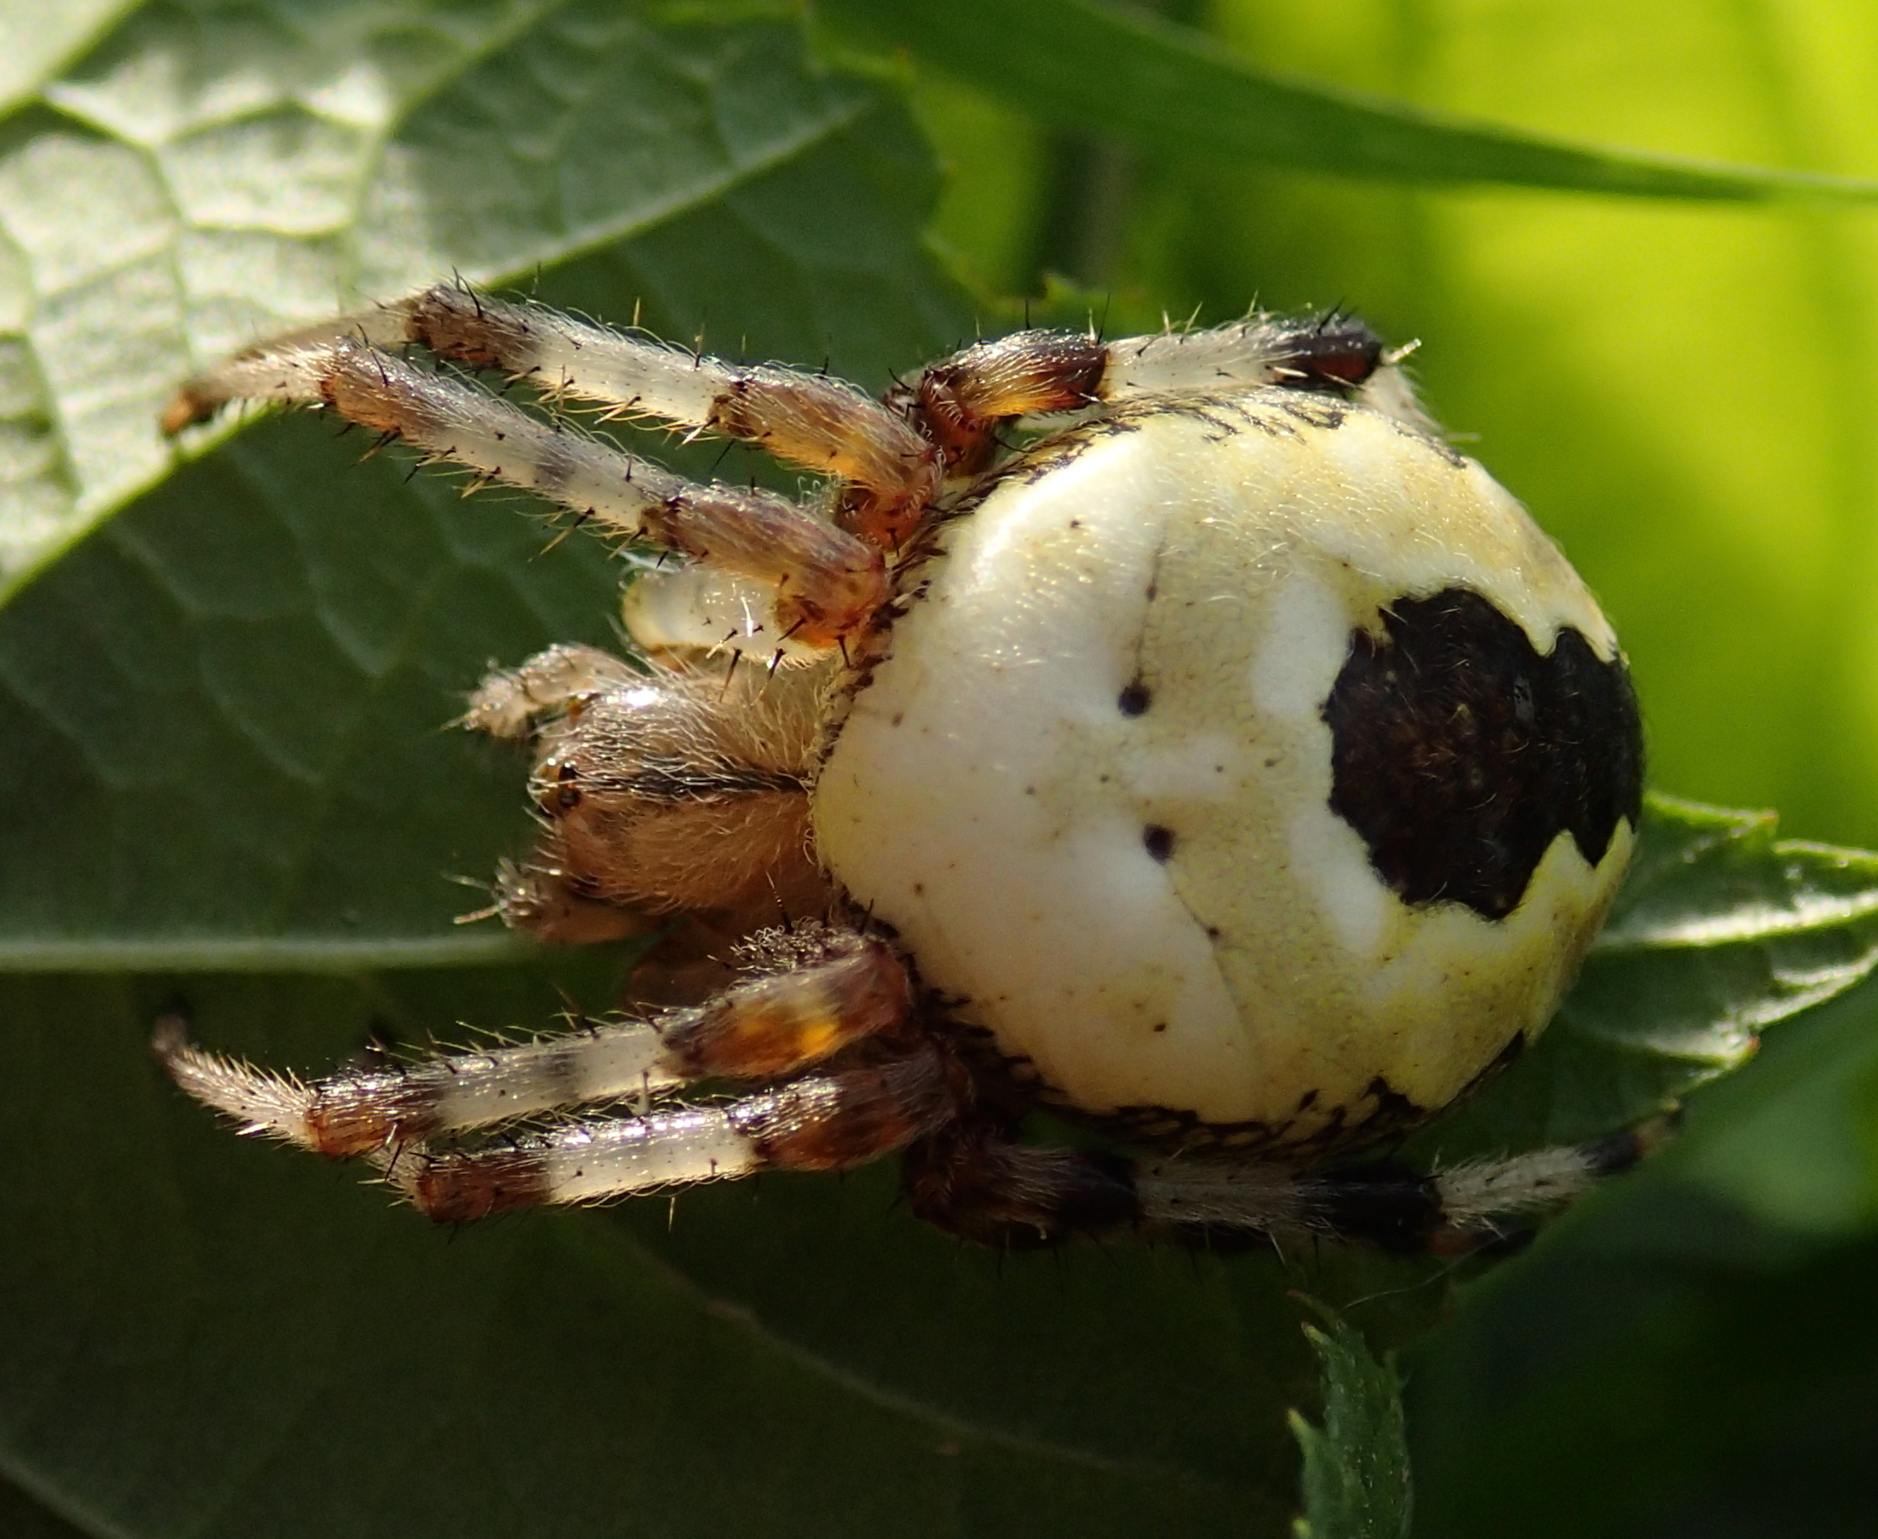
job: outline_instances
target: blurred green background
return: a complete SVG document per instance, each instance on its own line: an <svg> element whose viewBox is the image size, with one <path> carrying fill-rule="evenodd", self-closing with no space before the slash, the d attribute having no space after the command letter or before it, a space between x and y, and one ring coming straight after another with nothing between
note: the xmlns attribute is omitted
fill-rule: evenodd
<svg viewBox="0 0 1878 1539"><path fill-rule="evenodd" d="M886 1184L697 1197L670 1237L650 1214L432 1245L327 1172L235 1148L155 1087L134 1052L148 1014L182 987L212 1036L293 1063L335 1057L374 1019L414 1033L552 1009L543 979L454 973L226 978L229 938L318 935L308 915L425 942L461 903L432 874L476 870L515 841L513 766L441 740L408 746L490 655L511 657L604 609L613 576L595 555L546 564L523 520L461 523L449 494L287 423L176 474L146 424L180 367L276 323L447 270L540 276L543 297L620 316L644 296L651 324L883 380L970 326L1097 308L1108 330L1271 307L1344 304L1409 339L1430 406L1563 543L1621 628L1646 706L1655 787L1727 805L1778 807L1789 834L1878 847L1878 453L1878 208L1840 199L1671 199L1251 167L1208 137L1096 131L1156 117L1074 26L1129 7L1054 6L1085 108L1069 115L1023 86L992 5L959 8L978 30L942 58L919 46L942 12L848 1L808 17L835 74L800 53L795 7L530 3L83 3L50 18L9 0L0 161L0 366L40 348L0 399L14 536L123 515L23 581L0 626L7 705L6 957L42 974L50 954L141 975L7 984L21 1051L0 1142L18 1170L0 1279L0 1516L25 1534L322 1531L324 1502L357 1471L386 1532L525 1532L529 1514L632 1532L1144 1532L1272 1521L1250 1489L1284 1481L1287 1453L1227 1425L1261 1362L1283 1278L1245 1266L1112 1257L1004 1277L884 1219ZM1432 1536L1871 1534L1878 1337L1865 1316L1878 1254L1878 1032L1864 995L1786 1029L1744 1075L1697 1100L1681 1145L1481 1281L1405 1356L1420 1532ZM1832 2L1233 1L1157 12L1261 69L1575 142L1796 170L1878 178L1878 12ZM161 119L149 186L102 155ZM653 1429L628 1464L583 1410ZM835 1406L809 1358L881 1390ZM177 722L214 707L210 747L175 748ZM271 1395L227 1386L273 1353ZM1004 69L948 68L978 46Z"/></svg>

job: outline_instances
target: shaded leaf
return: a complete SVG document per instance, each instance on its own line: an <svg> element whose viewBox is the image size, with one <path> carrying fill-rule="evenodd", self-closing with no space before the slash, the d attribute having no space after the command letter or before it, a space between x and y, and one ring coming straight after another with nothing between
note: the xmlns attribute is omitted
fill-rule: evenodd
<svg viewBox="0 0 1878 1539"><path fill-rule="evenodd" d="M969 82L1048 122L1121 138L1184 158L1202 153L1302 171L1422 183L1492 183L1637 197L1736 201L1802 197L1869 202L1878 198L1878 183L1851 178L1712 163L1636 150L1583 145L1434 112L1339 87L1276 76L1237 56L1203 32L1169 22L1142 8L1099 0L1038 0L1016 8L991 0L956 0L944 6L876 5L867 0L818 0L817 9L864 39L903 47L918 62Z"/></svg>
<svg viewBox="0 0 1878 1539"><path fill-rule="evenodd" d="M1569 1243L1543 1243L1523 1265L1478 1290L1455 1319L1417 1344L1409 1360L1408 1401L1420 1527L1445 1539L1500 1539L1514 1511L1521 1539L1576 1539L1591 1532L1620 1539L1748 1539L1798 1532L1819 1539L1861 1539L1871 1531L1871 1406L1878 1393L1878 1336L1870 1326L1871 1283L1878 1247L1869 1227L1828 1239L1802 1240L1776 1222L1763 1223L1673 1178L1629 1203L1609 1205L1594 1224L1573 1224ZM1874 1084L1866 1054L1865 1100Z"/></svg>
<svg viewBox="0 0 1878 1539"><path fill-rule="evenodd" d="M1041 1511L1064 1531L1121 1537L1148 1531L1278 1533L1296 1480L1281 1413L1308 1393L1310 1375L1288 1285L1323 1285L1264 1256L1233 1261L1133 1248L1007 1258L959 1247L894 1210L892 1170L725 1185L607 1213L539 1214L447 1232L390 1207L356 1172L233 1138L171 1088L141 1051L151 1015L181 995L209 1040L290 1064L331 1060L377 1028L404 1039L451 1033L453 1020L542 1021L559 1003L546 980L505 968L352 981L278 978L27 979L0 984L8 1047L9 1115L0 1121L0 1214L16 1264L0 1269L0 1473L30 1476L83 1531L138 1536L448 1535L456 1539L538 1532L716 1534L758 1524L765 1535L1032 1535Z"/></svg>
<svg viewBox="0 0 1878 1539"><path fill-rule="evenodd" d="M1408 1539L1411 1510L1411 1482L1400 1389L1393 1367L1374 1358L1360 1333L1326 1311L1327 1330L1305 1324L1304 1332L1317 1356L1322 1377L1322 1425L1315 1424L1293 1410L1289 1423L1302 1452L1302 1513L1293 1524L1294 1539Z"/></svg>
<svg viewBox="0 0 1878 1539"><path fill-rule="evenodd" d="M25 1490L4 1480L0 1480L0 1530L13 1539L83 1539L83 1530L74 1528L50 1508Z"/></svg>

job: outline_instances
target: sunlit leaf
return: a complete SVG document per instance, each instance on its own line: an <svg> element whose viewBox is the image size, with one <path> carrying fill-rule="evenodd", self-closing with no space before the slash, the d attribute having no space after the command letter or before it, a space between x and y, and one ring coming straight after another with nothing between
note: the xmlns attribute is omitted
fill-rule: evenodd
<svg viewBox="0 0 1878 1539"><path fill-rule="evenodd" d="M164 398L191 366L296 321L397 294L455 270L480 280L511 279L713 211L749 257L766 221L750 212L807 168L844 154L864 177L855 147L883 137L883 157L907 152L902 131L883 123L881 96L853 79L808 68L794 27L742 6L727 26L676 7L623 7L596 0L341 0L311 10L254 0L122 4L84 50L18 96L0 126L0 198L9 239L0 267L0 569L18 569L170 472L173 453L149 427ZM841 255L800 219L767 222L790 235L764 254L779 275L827 265L851 272L862 294L889 289L881 225L860 205ZM36 0L7 0L0 13L18 33L38 32ZM664 274L646 273L643 300L658 310Z"/></svg>

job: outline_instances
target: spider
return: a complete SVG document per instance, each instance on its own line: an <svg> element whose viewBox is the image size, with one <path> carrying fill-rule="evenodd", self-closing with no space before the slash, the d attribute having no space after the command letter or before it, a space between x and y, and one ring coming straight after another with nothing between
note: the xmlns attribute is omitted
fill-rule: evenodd
<svg viewBox="0 0 1878 1539"><path fill-rule="evenodd" d="M1404 1132L1476 1088L1545 1027L1608 909L1636 838L1642 779L1638 707L1614 633L1581 579L1507 491L1438 435L1394 350L1350 314L1271 315L1120 340L1034 329L965 347L877 398L819 373L731 363L450 283L248 349L185 384L163 419L173 434L241 399L311 406L558 505L591 531L674 558L637 577L624 611L638 659L562 644L481 682L465 724L531 746L539 845L496 877L496 911L546 942L599 942L688 917L735 939L733 976L713 993L555 1036L303 1081L208 1052L165 1025L155 1049L182 1088L243 1126L333 1156L365 1156L421 1212L450 1223L542 1204L584 1204L771 1169L836 1171L900 1152L911 1210L961 1237L1006 1247L1125 1232L1206 1242L1303 1234L1452 1253L1478 1248L1648 1151L1661 1120L1589 1142L1423 1172L1388 1151ZM600 438L559 409L567 403L751 444L826 479L807 499L683 479ZM1055 1144L1024 1133L1040 1107L1096 1136ZM533 387L534 410L482 386L485 370Z"/></svg>

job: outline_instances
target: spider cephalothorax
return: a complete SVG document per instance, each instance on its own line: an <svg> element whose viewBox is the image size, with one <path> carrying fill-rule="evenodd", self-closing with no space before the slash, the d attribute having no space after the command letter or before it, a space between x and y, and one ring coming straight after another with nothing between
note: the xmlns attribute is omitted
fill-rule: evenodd
<svg viewBox="0 0 1878 1539"><path fill-rule="evenodd" d="M252 349L186 385L165 422L174 432L240 397L322 406L478 475L536 491L594 529L690 558L637 579L626 612L641 662L562 645L483 682L466 724L534 745L531 793L545 830L532 858L498 877L504 919L551 941L607 940L676 914L743 938L734 981L697 1001L559 1037L300 1084L160 1036L162 1058L187 1089L257 1131L376 1162L424 1212L451 1221L531 1204L590 1201L769 1168L836 1169L902 1150L914 1210L968 1237L1018 1244L1128 1228L1177 1235L1310 1231L1400 1245L1468 1246L1637 1156L1650 1130L1427 1174L1356 1154L1452 1103L1545 1027L1612 900L1639 822L1639 713L1613 632L1579 578L1508 493L1436 435L1393 354L1352 317L1254 317L1226 327L1120 340L1033 330L963 349L876 401L825 376L724 363L554 313L447 287ZM545 397L746 440L830 478L813 506L755 490L692 483L409 354L525 379ZM1024 1142L1022 1113L1040 1103L1101 1128L1140 1156ZM1041 442L1007 449L1001 429L1030 417L1064 418ZM749 1093L701 1097L692 1086L742 1081Z"/></svg>

